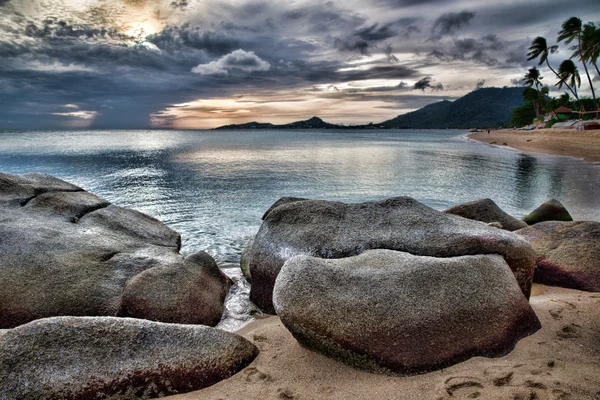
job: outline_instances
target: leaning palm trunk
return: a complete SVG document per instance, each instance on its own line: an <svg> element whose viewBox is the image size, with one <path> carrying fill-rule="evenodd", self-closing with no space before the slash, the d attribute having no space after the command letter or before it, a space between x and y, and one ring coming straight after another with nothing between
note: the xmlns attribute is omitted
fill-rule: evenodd
<svg viewBox="0 0 600 400"><path fill-rule="evenodd" d="M587 77L590 87L592 94L592 96L596 110L596 119L598 116L598 104L595 93L591 78L585 61L582 56L581 39L580 35L578 38L578 46L580 58L580 60L582 63L587 76Z"/></svg>

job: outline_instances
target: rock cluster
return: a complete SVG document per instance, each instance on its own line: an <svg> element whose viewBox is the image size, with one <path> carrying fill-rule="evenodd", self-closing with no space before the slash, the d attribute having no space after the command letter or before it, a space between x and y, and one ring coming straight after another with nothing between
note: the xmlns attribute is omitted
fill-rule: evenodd
<svg viewBox="0 0 600 400"><path fill-rule="evenodd" d="M536 262L537 266L534 277L535 281L546 284L582 290L600 292L600 222L586 221L568 222L548 221L538 223L532 226L515 232L530 242L536 253Z"/></svg>
<svg viewBox="0 0 600 400"><path fill-rule="evenodd" d="M0 328L10 328L41 318L64 315L77 316L112 316L121 315L169 322L217 325L223 312L223 303L231 283L206 253L200 253L184 258L179 252L181 241L180 235L157 220L139 212L117 206L74 185L45 174L12 175L0 173Z"/></svg>
<svg viewBox="0 0 600 400"><path fill-rule="evenodd" d="M354 256L371 249L387 249L406 252L416 255L439 257L449 257L479 254L501 254L513 272L524 295L529 297L534 265L534 254L530 245L520 237L510 232L492 227L480 222L437 211L407 197L397 197L381 201L351 204L316 200L281 201L266 214L263 222L246 256L252 281L250 299L265 311L273 313L272 294L276 278L285 262L298 254L330 259Z"/></svg>

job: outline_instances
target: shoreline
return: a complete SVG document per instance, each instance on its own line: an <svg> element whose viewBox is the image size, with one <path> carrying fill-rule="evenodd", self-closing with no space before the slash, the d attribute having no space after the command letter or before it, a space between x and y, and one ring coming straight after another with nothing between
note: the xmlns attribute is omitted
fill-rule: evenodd
<svg viewBox="0 0 600 400"><path fill-rule="evenodd" d="M468 133L466 138L482 143L499 146L506 146L522 151L564 156L569 156L581 159L585 161L595 163L600 162L600 130L579 131L572 129L540 129L528 131L506 129L489 131Z"/></svg>
<svg viewBox="0 0 600 400"><path fill-rule="evenodd" d="M490 399L592 399L600 393L600 344L597 339L600 334L600 294L535 284L530 302L542 324L542 328L532 335L520 340L509 354L496 358L475 357L449 367L424 374L400 377L375 374L357 370L300 346L277 316L266 316L250 323L236 332L254 343L261 351L257 358L247 367L235 375L203 390L167 397L173 400L207 400L247 398L279 399L304 399L319 398L337 400L374 398L381 399L397 399L399 395L405 400L430 399L444 400L473 398Z"/></svg>

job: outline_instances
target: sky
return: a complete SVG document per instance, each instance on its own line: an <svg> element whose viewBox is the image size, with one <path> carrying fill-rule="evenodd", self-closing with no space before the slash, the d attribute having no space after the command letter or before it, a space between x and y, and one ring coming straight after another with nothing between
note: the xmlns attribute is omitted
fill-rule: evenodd
<svg viewBox="0 0 600 400"><path fill-rule="evenodd" d="M318 116L331 123L358 124L383 121L443 99L454 100L479 87L520 85L527 70L538 63L525 60L531 39L542 35L553 45L562 21L577 15L585 22L600 23L600 0L373 0L284 0L0 0L0 128L31 129L135 129L154 128L201 129L251 121L285 123ZM544 66L540 66L544 83L550 86L552 96L563 93L554 88L556 77ZM555 68L573 52L559 42L559 52L549 59ZM582 95L590 93L582 71Z"/></svg>

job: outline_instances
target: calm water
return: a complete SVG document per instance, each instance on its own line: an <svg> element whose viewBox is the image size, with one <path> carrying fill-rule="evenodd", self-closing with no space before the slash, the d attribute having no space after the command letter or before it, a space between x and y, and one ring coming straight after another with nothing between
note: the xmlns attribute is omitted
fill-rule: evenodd
<svg viewBox="0 0 600 400"><path fill-rule="evenodd" d="M354 202L408 195L436 209L489 196L506 211L516 216L523 216L547 199L555 198L563 202L576 219L600 220L600 166L567 157L526 154L471 142L464 137L466 132L454 131L367 130L363 131L150 131L0 131L0 171L19 174L35 171L51 174L72 182L118 205L134 208L157 218L182 234L184 254L205 249L233 276L244 242L258 230L263 212L281 196L293 196Z"/></svg>

